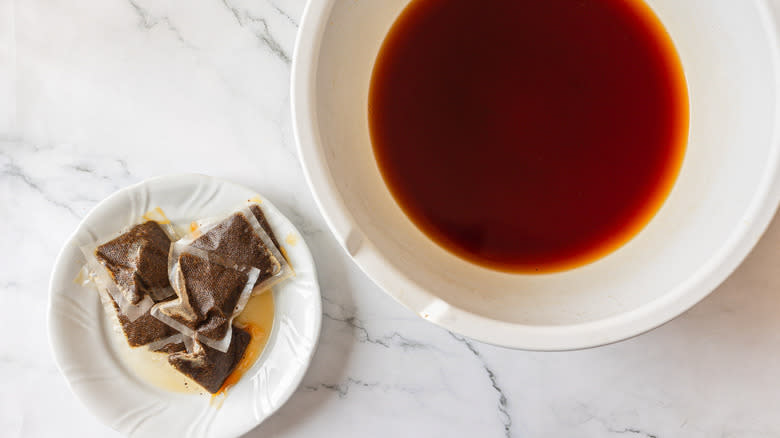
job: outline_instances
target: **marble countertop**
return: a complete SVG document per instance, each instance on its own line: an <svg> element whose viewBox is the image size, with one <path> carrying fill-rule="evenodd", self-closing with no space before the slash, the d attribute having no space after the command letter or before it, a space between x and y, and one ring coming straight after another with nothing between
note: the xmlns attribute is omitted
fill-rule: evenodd
<svg viewBox="0 0 780 438"><path fill-rule="evenodd" d="M307 188L295 153L290 117L289 80L292 49L305 0L0 0L0 205L0 435L7 437L69 436L106 437L116 434L100 423L71 395L51 356L46 333L47 280L59 248L87 211L111 192L148 177L166 173L199 172L233 180L256 189L272 200L301 230L317 261L324 302L324 320L319 348L301 387L277 414L246 436L252 437L383 436L486 437L780 437L780 270L780 219L775 222L742 267L707 299L678 319L644 335L612 346L567 353L539 353L508 350L464 339L419 319L382 293L349 260L329 233Z"/></svg>

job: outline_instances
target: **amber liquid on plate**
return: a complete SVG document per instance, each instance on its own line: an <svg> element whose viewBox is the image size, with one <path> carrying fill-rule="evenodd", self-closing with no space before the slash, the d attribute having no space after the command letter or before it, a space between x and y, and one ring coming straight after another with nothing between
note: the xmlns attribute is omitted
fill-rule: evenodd
<svg viewBox="0 0 780 438"><path fill-rule="evenodd" d="M224 393L232 386L236 384L255 363L265 348L272 329L274 317L274 303L272 291L266 291L250 298L241 314L236 318L235 324L249 332L252 338L242 358L237 365L235 370L227 377L217 395Z"/></svg>
<svg viewBox="0 0 780 438"><path fill-rule="evenodd" d="M661 22L642 0L412 0L392 27L383 44L374 66L369 99L369 125L375 157L385 182L402 210L422 231L446 249L470 261L494 269L516 272L548 272L566 270L594 261L627 242L646 225L667 198L682 164L688 133L688 103L687 88L679 57Z"/></svg>

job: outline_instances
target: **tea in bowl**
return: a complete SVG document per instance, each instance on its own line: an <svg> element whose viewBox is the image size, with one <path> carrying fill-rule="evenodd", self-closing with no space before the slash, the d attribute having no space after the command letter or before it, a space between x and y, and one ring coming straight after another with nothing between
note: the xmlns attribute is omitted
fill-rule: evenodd
<svg viewBox="0 0 780 438"><path fill-rule="evenodd" d="M627 0L524 2L469 2L428 0L365 2L333 0L308 4L297 43L292 82L294 127L301 160L313 193L334 234L356 262L386 292L424 318L460 334L507 347L544 350L584 348L628 338L666 322L702 299L735 269L764 231L780 200L777 96L779 75L775 16L766 2Z"/></svg>

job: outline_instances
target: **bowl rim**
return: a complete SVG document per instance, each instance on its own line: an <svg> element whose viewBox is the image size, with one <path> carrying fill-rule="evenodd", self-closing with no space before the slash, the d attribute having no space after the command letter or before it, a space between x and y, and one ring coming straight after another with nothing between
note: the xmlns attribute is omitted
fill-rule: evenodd
<svg viewBox="0 0 780 438"><path fill-rule="evenodd" d="M293 131L299 157L307 183L318 207L330 229L342 247L364 273L388 295L420 316L448 330L489 344L518 349L545 351L562 351L589 348L625 340L651 330L679 316L703 299L731 275L747 256L771 223L780 201L780 77L775 77L775 120L771 143L770 163L739 224L714 254L684 281L664 295L633 310L594 321L574 324L549 326L518 324L492 319L449 304L411 280L401 272L361 233L362 242L357 249L352 244L354 230L359 230L344 203L329 171L323 150L316 110L316 79L321 43L332 8L337 0L308 1L304 11L295 45L291 75L291 107ZM756 4L767 32L771 35L772 63L776 71L780 71L780 47L778 43L778 29L767 0L759 0Z"/></svg>

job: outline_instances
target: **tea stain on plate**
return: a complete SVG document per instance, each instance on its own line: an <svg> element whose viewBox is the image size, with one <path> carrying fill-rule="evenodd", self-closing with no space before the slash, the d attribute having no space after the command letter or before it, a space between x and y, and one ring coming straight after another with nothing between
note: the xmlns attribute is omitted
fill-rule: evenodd
<svg viewBox="0 0 780 438"><path fill-rule="evenodd" d="M153 221L158 223L162 225L171 224L171 222L160 207L156 207L149 211L142 216L143 219L147 221Z"/></svg>
<svg viewBox="0 0 780 438"><path fill-rule="evenodd" d="M145 347L130 347L118 326L116 319L113 315L106 318L110 328L110 341L121 362L143 381L155 387L175 393L194 394L205 394L206 390L189 378L175 370L168 362L168 355L164 353L154 352Z"/></svg>
<svg viewBox="0 0 780 438"><path fill-rule="evenodd" d="M235 320L235 324L250 333L251 339L243 357L234 370L227 378L220 389L215 395L223 394L233 385L239 381L248 370L252 368L264 350L269 338L273 324L274 316L274 301L272 291L266 291L258 295L251 297L243 311Z"/></svg>

